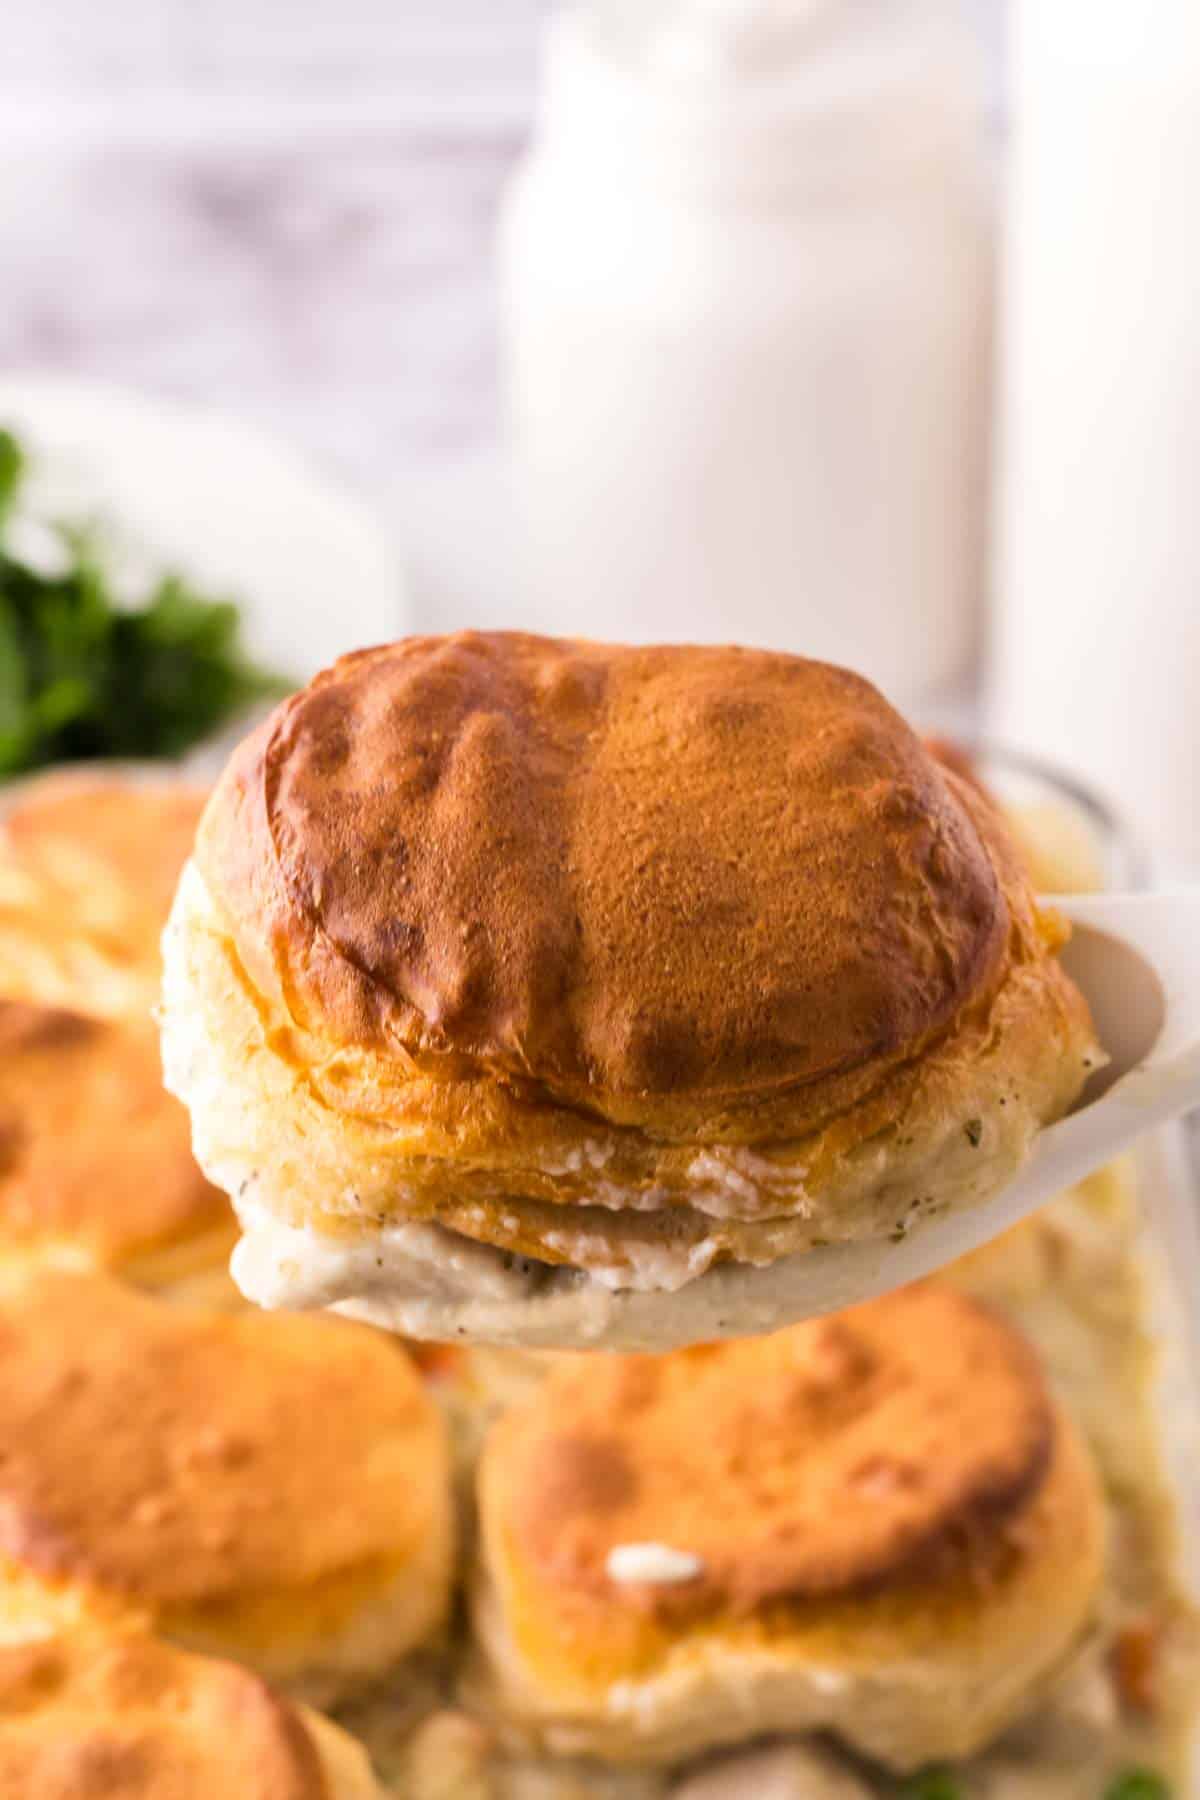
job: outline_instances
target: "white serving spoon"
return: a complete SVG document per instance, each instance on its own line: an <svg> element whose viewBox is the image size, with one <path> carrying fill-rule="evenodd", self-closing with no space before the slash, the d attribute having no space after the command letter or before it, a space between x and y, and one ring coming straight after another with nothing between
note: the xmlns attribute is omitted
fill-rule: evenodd
<svg viewBox="0 0 1200 1800"><path fill-rule="evenodd" d="M1062 954L1063 964L1089 1000L1098 1036L1111 1061L1091 1079L1073 1113L1041 1133L1029 1159L1012 1182L985 1202L922 1224L900 1243L831 1246L788 1260L788 1285L796 1316L833 1310L923 1276L992 1239L1058 1193L1101 1166L1143 1132L1200 1105L1200 891L1053 897L1046 902L1071 920L1074 934Z"/></svg>

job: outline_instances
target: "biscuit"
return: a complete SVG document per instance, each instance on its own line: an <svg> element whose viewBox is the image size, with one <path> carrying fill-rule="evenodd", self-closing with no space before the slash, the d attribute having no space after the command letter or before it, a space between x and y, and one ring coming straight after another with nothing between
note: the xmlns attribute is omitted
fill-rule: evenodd
<svg viewBox="0 0 1200 1800"><path fill-rule="evenodd" d="M113 1016L148 1016L157 1001L160 976L160 937L179 874L188 854L208 791L173 777L142 777L83 768L44 775L22 784L6 802L0 821L0 994Z"/></svg>
<svg viewBox="0 0 1200 1800"><path fill-rule="evenodd" d="M241 1303L228 1274L228 1259L238 1233L228 1199L205 1179L192 1155L188 1114L163 1088L157 1039L148 1025L89 1016L49 1006L0 999L0 1258L32 1258L108 1270L167 1298L222 1304Z"/></svg>
<svg viewBox="0 0 1200 1800"><path fill-rule="evenodd" d="M207 809L165 940L164 1057L169 1083L191 1109L200 1162L234 1197L247 1236L233 1269L260 1304L337 1305L418 1337L464 1335L535 1344L680 1342L786 1321L789 1286L760 1273L830 1242L887 1241L936 1211L981 1200L1014 1173L1041 1127L1070 1106L1098 1055L1085 1005L1056 957L1066 927L1039 909L997 811L939 762L864 680L796 657L738 649L624 648L514 634L404 641L346 658L280 707L234 756Z"/></svg>
<svg viewBox="0 0 1200 1800"><path fill-rule="evenodd" d="M379 1678L436 1636L449 1610L454 1530L449 1450L440 1416L403 1350L377 1333L333 1319L200 1312L166 1307L103 1276L43 1268L8 1277L0 1308L0 1582L9 1636L115 1625L148 1628L184 1647L245 1662L298 1698L320 1705Z"/></svg>
<svg viewBox="0 0 1200 1800"><path fill-rule="evenodd" d="M764 1338L661 1355L564 1361L531 1402L502 1418L487 1439L479 1476L481 1559L474 1600L480 1656L471 1682L481 1711L548 1751L659 1765L774 1732L826 1731L896 1771L971 1755L1011 1722L1058 1670L1085 1628L1102 1573L1104 1518L1099 1484L1075 1430L1051 1397L1032 1349L998 1316L949 1288L928 1282Z"/></svg>
<svg viewBox="0 0 1200 1800"><path fill-rule="evenodd" d="M222 1794L245 1800L384 1800L363 1751L326 1719L288 1703L251 1672L237 1666L183 1653L149 1637L58 1639L0 1648L0 1794L43 1800L203 1800Z"/></svg>

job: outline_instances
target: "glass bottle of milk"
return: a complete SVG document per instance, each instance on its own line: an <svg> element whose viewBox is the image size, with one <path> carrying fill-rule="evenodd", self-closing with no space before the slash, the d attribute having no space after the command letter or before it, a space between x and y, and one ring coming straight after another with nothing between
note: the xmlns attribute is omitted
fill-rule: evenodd
<svg viewBox="0 0 1200 1800"><path fill-rule="evenodd" d="M1083 773L1118 801L1153 854L1159 876L1200 877L1200 2L1173 0L1137 7L1120 0L1016 0L1013 39L1014 131L1006 244L1004 416L997 603L992 624L990 718L995 730Z"/></svg>
<svg viewBox="0 0 1200 1800"><path fill-rule="evenodd" d="M509 195L501 232L502 313L516 472L538 620L547 629L618 639L730 640L779 646L859 667L903 702L928 697L956 681L973 657L980 596L990 374L991 200L974 67L951 0L616 0L562 14L549 28L540 127Z"/></svg>

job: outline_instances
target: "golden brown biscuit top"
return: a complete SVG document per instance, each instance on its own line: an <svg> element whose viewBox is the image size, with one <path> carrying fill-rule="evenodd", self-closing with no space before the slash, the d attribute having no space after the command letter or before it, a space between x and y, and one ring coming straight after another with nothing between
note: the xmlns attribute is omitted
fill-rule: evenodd
<svg viewBox="0 0 1200 1800"><path fill-rule="evenodd" d="M318 1754L298 1714L257 1677L235 1665L188 1655L150 1639L86 1640L57 1640L0 1649L0 1795L37 1800L214 1800L218 1794L239 1800L328 1800Z"/></svg>
<svg viewBox="0 0 1200 1800"><path fill-rule="evenodd" d="M687 1094L738 1103L912 1052L999 977L1009 914L985 834L996 829L869 684L848 672L791 656L730 648L632 648L510 634L469 634L403 641L345 658L282 706L234 757L201 826L200 863L253 980L304 1025L342 1042L390 1046L431 1074L487 1071L604 1108L605 1098Z"/></svg>
<svg viewBox="0 0 1200 1800"><path fill-rule="evenodd" d="M60 879L102 874L123 884L139 909L165 923L180 871L191 851L196 829L208 796L207 789L181 781L140 783L116 774L64 771L33 781L5 813L0 829L8 846L34 866Z"/></svg>
<svg viewBox="0 0 1200 1800"><path fill-rule="evenodd" d="M0 1000L0 1246L38 1247L57 1242L80 1247L105 1263L233 1222L226 1196L205 1180L192 1155L187 1112L163 1087L157 1040L150 1026L120 1024L50 1007Z"/></svg>
<svg viewBox="0 0 1200 1800"><path fill-rule="evenodd" d="M485 1454L485 1482L493 1530L499 1529L540 1582L662 1617L679 1618L717 1609L744 1615L769 1603L863 1592L970 1559L976 1544L985 1559L1042 1478L1053 1444L1053 1413L1034 1353L1001 1318L948 1289L926 1283L770 1336L652 1356L599 1357L556 1367L535 1402L500 1423ZM627 1545L662 1545L700 1560L695 1577L670 1584L614 1579L609 1554Z"/></svg>
<svg viewBox="0 0 1200 1800"><path fill-rule="evenodd" d="M213 1317L172 1310L101 1277L49 1272L34 1276L0 1304L0 1552L46 1576L74 1579L150 1604L196 1601L311 1581L416 1551L444 1499L446 1450L441 1420L401 1349L366 1328L318 1317L255 1314Z"/></svg>

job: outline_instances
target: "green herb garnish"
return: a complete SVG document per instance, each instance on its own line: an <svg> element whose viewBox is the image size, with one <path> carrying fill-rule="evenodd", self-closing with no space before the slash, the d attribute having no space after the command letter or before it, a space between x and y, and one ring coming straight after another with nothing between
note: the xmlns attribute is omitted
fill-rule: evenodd
<svg viewBox="0 0 1200 1800"><path fill-rule="evenodd" d="M162 575L138 604L117 593L98 533L79 523L34 521L53 553L48 569L20 553L13 528L19 516L27 460L16 437L0 429L0 777L56 761L86 758L172 756L182 752L254 700L284 693L289 684L253 666L241 652L239 611L231 601L203 595L178 574Z"/></svg>
<svg viewBox="0 0 1200 1800"><path fill-rule="evenodd" d="M973 1147L978 1147L982 1139L983 1131L982 1119L974 1118L966 1122L964 1128L966 1136Z"/></svg>
<svg viewBox="0 0 1200 1800"><path fill-rule="evenodd" d="M1122 1772L1114 1778L1104 1790L1103 1800L1170 1800L1170 1789L1165 1780L1154 1771L1142 1768L1134 1768Z"/></svg>
<svg viewBox="0 0 1200 1800"><path fill-rule="evenodd" d="M921 1772L902 1783L898 1791L899 1800L964 1800L964 1792L961 1782L946 1768L931 1768Z"/></svg>

